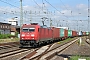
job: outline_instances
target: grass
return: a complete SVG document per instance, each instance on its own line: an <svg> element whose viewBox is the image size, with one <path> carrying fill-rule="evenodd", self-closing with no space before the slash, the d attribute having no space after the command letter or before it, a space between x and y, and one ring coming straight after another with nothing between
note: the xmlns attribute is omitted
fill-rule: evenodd
<svg viewBox="0 0 90 60"><path fill-rule="evenodd" d="M15 42L19 41L19 38L15 38L11 39L10 38L6 39L0 39L0 43L6 43L11 42Z"/></svg>
<svg viewBox="0 0 90 60"><path fill-rule="evenodd" d="M69 60L74 60L83 59L90 60L90 57L84 57L76 56L72 56L72 58L71 56Z"/></svg>
<svg viewBox="0 0 90 60"><path fill-rule="evenodd" d="M79 57L80 59L80 56L73 56L69 59L72 60L78 60Z"/></svg>
<svg viewBox="0 0 90 60"><path fill-rule="evenodd" d="M58 42L60 45L60 43L64 43L69 41L73 39L74 38L68 38L64 40Z"/></svg>

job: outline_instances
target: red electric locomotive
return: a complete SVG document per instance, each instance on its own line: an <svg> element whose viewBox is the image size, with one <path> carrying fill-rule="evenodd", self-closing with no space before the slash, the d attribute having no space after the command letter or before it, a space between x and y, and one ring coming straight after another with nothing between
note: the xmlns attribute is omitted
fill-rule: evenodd
<svg viewBox="0 0 90 60"><path fill-rule="evenodd" d="M42 42L43 43L51 41L52 38L53 40L53 33L52 29L48 28L44 28L39 25L36 23L33 23L29 24L24 24L21 29L20 36L20 44L23 46L27 45L32 46L37 46L37 43L39 46Z"/></svg>

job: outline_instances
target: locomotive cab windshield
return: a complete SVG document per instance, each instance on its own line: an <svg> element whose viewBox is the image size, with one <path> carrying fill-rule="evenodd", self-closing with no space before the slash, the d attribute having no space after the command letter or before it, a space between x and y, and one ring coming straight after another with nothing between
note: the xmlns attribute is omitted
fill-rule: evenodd
<svg viewBox="0 0 90 60"><path fill-rule="evenodd" d="M23 28L22 31L25 32L34 32L35 30L35 28Z"/></svg>

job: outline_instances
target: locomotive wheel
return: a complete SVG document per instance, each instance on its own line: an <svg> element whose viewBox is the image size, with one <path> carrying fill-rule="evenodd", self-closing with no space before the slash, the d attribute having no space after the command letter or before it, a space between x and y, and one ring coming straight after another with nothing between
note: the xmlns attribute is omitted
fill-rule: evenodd
<svg viewBox="0 0 90 60"><path fill-rule="evenodd" d="M33 47L38 47L38 44L34 43L36 44L33 44Z"/></svg>
<svg viewBox="0 0 90 60"><path fill-rule="evenodd" d="M19 48L23 48L24 45L22 44L20 44Z"/></svg>
<svg viewBox="0 0 90 60"><path fill-rule="evenodd" d="M38 46L41 46L41 42L40 43L39 41Z"/></svg>

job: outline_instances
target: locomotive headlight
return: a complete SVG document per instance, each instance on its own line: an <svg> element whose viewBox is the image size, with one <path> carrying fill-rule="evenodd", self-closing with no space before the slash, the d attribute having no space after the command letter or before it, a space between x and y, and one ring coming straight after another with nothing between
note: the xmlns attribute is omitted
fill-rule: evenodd
<svg viewBox="0 0 90 60"><path fill-rule="evenodd" d="M22 36L25 36L25 34L22 34Z"/></svg>
<svg viewBox="0 0 90 60"><path fill-rule="evenodd" d="M32 34L30 35L33 37L36 35Z"/></svg>

